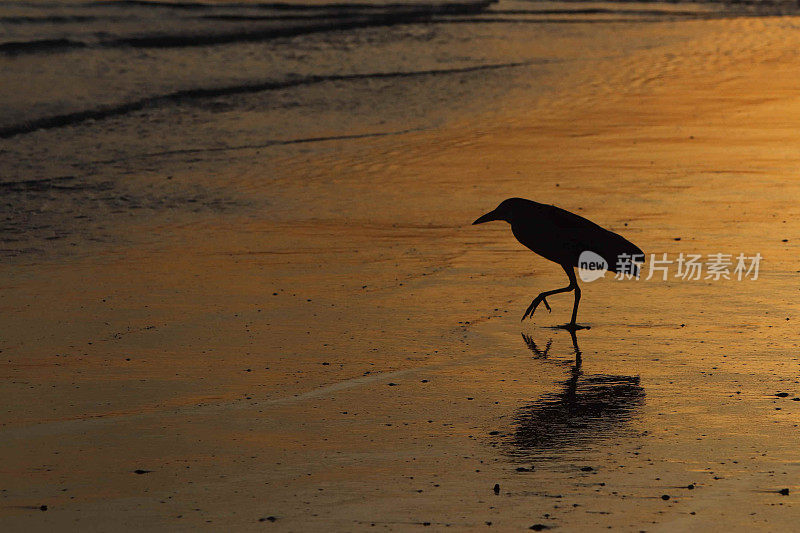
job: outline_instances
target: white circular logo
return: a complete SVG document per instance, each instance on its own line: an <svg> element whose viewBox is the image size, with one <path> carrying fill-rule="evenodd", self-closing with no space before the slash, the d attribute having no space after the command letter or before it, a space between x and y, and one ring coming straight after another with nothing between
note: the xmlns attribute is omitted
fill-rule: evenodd
<svg viewBox="0 0 800 533"><path fill-rule="evenodd" d="M608 268L608 264L604 258L598 254L592 251L586 250L581 253L578 260L579 276L582 281L586 282L590 282L598 279L604 277Z"/></svg>

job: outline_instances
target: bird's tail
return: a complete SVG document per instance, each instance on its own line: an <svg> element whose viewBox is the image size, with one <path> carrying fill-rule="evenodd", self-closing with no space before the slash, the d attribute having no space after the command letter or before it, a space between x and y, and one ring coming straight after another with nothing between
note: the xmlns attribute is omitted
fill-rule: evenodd
<svg viewBox="0 0 800 533"><path fill-rule="evenodd" d="M630 275L638 278L641 270L641 265L645 263L646 257L643 251L638 247L632 243L621 237L617 236L619 240L601 254L608 260L609 270L616 273Z"/></svg>

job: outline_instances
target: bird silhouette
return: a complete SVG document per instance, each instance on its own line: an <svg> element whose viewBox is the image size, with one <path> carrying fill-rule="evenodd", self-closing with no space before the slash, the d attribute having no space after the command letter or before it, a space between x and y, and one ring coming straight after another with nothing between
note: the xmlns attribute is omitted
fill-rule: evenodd
<svg viewBox="0 0 800 533"><path fill-rule="evenodd" d="M638 263L644 261L644 254L639 248L621 236L577 215L552 205L548 205L521 198L509 198L500 203L497 208L474 221L473 225L493 221L505 221L510 224L513 234L520 243L539 255L562 266L569 279L569 285L562 288L541 292L531 303L522 318L532 317L540 302L551 312L546 297L560 293L574 291L574 305L570 323L559 327L570 330L583 329L576 322L578 307L581 295L574 269L580 266L579 259L584 252L592 252L604 260L606 265L599 265L607 271L638 276Z"/></svg>

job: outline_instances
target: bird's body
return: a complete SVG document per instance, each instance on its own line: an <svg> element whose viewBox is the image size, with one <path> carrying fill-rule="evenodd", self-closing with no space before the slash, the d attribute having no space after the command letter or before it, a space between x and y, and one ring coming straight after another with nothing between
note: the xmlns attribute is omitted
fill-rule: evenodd
<svg viewBox="0 0 800 533"><path fill-rule="evenodd" d="M579 267L579 255L585 251L593 251L605 259L611 271L618 272L617 257L623 254L631 255L644 255L640 249L619 235L603 228L587 219L560 208L523 199L511 199L515 201L514 212L525 215L514 217L511 222L512 232L519 242L539 255L554 262Z"/></svg>
<svg viewBox="0 0 800 533"><path fill-rule="evenodd" d="M472 224L478 224L494 220L502 220L510 223L514 235L520 243L539 255L562 266L570 279L570 286L541 293L532 303L523 317L530 316L541 301L550 309L545 297L562 292L575 291L575 303L571 322L567 326L571 329L577 328L576 318L580 292L573 268L580 266L579 259L584 252L593 252L604 259L606 268L613 272L625 272L634 274L638 272L635 262L644 261L644 254L639 248L621 236L602 227L582 217L552 205L543 204L520 198L511 198L502 202L495 210L480 217Z"/></svg>

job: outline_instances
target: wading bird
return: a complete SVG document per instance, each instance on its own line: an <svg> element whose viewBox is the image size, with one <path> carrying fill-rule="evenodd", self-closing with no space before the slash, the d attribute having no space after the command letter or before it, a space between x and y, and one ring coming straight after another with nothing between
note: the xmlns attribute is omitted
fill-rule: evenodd
<svg viewBox="0 0 800 533"><path fill-rule="evenodd" d="M581 294L573 268L581 266L582 254L590 251L601 259L591 268L634 275L638 275L638 262L644 262L644 254L639 248L624 238L582 217L552 205L547 205L520 198L509 198L501 203L497 208L474 221L473 225L498 220L508 222L516 239L522 244L539 255L562 266L570 281L569 286L540 293L531 303L522 318L532 317L538 305L542 302L549 311L552 311L545 297L560 293L574 291L574 306L570 323L560 327L571 330L584 328L576 323L577 312Z"/></svg>

